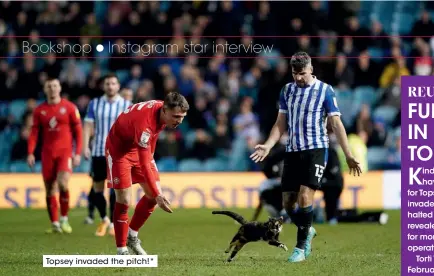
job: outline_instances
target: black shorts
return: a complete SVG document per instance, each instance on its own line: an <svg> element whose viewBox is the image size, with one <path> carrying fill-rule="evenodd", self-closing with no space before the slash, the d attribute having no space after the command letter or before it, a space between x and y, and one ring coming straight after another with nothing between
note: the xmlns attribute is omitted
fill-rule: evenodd
<svg viewBox="0 0 434 276"><path fill-rule="evenodd" d="M90 176L91 176L93 181L96 182L104 181L107 177L107 168L105 155L100 157L92 157L91 168Z"/></svg>
<svg viewBox="0 0 434 276"><path fill-rule="evenodd" d="M301 185L306 186L314 190L318 190L321 186L322 179L328 156L328 148L321 148L319 149L314 149L295 152L287 152L284 160L284 164L282 176L282 192L299 192L300 187Z"/></svg>

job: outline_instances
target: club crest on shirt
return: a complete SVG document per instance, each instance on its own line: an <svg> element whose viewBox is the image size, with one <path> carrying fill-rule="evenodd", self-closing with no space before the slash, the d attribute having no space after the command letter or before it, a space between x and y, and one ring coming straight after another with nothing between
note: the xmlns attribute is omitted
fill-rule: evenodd
<svg viewBox="0 0 434 276"><path fill-rule="evenodd" d="M147 148L148 147L148 143L151 136L151 133L147 130L145 131L143 131L141 136L140 139L139 145L144 148Z"/></svg>
<svg viewBox="0 0 434 276"><path fill-rule="evenodd" d="M63 107L60 108L60 113L63 114L67 113L66 112L66 109Z"/></svg>
<svg viewBox="0 0 434 276"><path fill-rule="evenodd" d="M56 117L52 117L49 122L49 125L51 129L53 129L57 126L57 122Z"/></svg>

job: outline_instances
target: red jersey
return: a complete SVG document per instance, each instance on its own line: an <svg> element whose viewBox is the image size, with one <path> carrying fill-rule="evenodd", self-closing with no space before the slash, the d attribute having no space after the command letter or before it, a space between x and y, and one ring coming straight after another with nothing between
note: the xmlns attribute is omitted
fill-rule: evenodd
<svg viewBox="0 0 434 276"><path fill-rule="evenodd" d="M122 113L117 119L113 125L107 137L106 146L111 157L115 160L127 156L131 158L138 158L142 172L145 178L144 180L150 187L157 196L158 192L155 178L152 171L151 164L159 134L167 125L159 123L160 113L164 103L163 101L152 100L152 101L137 103L131 106Z"/></svg>
<svg viewBox="0 0 434 276"><path fill-rule="evenodd" d="M75 154L80 155L82 147L82 128L79 111L73 103L65 99L63 99L57 104L49 104L45 102L38 106L33 113L33 123L30 135L28 141L28 154L33 154L36 146L40 128L42 131L42 151L44 154L49 153L54 153L61 150L69 150L72 154L73 144L73 134L75 137L76 147Z"/></svg>

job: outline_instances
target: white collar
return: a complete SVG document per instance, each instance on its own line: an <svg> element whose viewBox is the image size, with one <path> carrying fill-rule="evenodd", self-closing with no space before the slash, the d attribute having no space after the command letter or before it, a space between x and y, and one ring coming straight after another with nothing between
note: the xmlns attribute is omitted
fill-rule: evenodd
<svg viewBox="0 0 434 276"><path fill-rule="evenodd" d="M115 97L113 97L111 101L110 101L106 95L104 94L102 97L105 101L114 103L115 102L116 102L121 99L121 97L118 93Z"/></svg>

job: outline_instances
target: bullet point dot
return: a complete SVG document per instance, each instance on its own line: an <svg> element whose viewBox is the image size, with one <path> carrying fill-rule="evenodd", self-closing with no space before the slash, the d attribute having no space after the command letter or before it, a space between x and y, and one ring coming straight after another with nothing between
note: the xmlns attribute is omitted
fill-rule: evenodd
<svg viewBox="0 0 434 276"><path fill-rule="evenodd" d="M99 43L96 47L96 49L98 52L102 52L104 50L104 46L100 44Z"/></svg>

